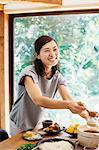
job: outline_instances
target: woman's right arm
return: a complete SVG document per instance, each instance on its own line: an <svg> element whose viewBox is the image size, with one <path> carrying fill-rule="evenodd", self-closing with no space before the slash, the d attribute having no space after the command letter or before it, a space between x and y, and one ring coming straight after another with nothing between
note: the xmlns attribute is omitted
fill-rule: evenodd
<svg viewBox="0 0 99 150"><path fill-rule="evenodd" d="M25 87L28 94L32 100L35 104L40 106L43 107L51 109L70 109L73 113L77 113L80 114L84 109L85 111L85 107L83 106L81 106L75 102L70 100L63 101L61 100L55 100L45 96L42 96L41 90L40 89L38 85L39 84L34 83L33 79L31 77L27 76L26 75L24 82Z"/></svg>

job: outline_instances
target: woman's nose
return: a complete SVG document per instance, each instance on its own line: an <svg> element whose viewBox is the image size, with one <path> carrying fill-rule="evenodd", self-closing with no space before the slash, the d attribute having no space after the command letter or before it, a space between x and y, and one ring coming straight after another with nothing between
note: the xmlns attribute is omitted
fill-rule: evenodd
<svg viewBox="0 0 99 150"><path fill-rule="evenodd" d="M50 50L50 56L55 56L55 52L52 50Z"/></svg>

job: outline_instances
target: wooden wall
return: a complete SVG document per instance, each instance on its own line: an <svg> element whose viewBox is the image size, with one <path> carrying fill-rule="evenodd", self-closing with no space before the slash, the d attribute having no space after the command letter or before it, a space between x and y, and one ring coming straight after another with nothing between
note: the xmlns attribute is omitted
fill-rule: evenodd
<svg viewBox="0 0 99 150"><path fill-rule="evenodd" d="M3 11L0 11L0 128L7 129L8 120L9 112L9 56L8 41L8 15L4 14Z"/></svg>
<svg viewBox="0 0 99 150"><path fill-rule="evenodd" d="M5 94L4 79L4 15L2 11L0 13L0 128L3 128L5 125L5 117L4 119L5 113Z"/></svg>

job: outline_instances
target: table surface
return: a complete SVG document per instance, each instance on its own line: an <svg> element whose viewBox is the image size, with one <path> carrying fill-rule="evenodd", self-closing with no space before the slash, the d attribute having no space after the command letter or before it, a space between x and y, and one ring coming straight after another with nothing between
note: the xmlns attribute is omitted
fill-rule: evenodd
<svg viewBox="0 0 99 150"><path fill-rule="evenodd" d="M4 141L0 142L0 150L17 150L18 147L20 147L20 145L28 143L32 143L35 144L38 142L36 141L27 141L22 138L23 136L23 132L20 133ZM66 139L68 139L74 143L78 140L76 139L71 138L67 135L69 134L67 134L62 131L62 132L55 136L53 137L58 137ZM79 150L83 150L83 149L79 144L76 149ZM44 139L46 138L50 138L53 136L48 136L44 135ZM41 131L42 130L38 131L41 132Z"/></svg>

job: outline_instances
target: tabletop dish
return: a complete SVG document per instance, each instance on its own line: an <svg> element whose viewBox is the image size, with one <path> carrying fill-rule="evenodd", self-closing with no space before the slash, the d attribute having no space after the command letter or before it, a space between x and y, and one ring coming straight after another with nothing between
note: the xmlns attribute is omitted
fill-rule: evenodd
<svg viewBox="0 0 99 150"><path fill-rule="evenodd" d="M94 128L84 125L83 125L79 127L78 130L78 139L81 145L83 146L96 148L98 146L99 142L99 132L98 127L96 131L96 128L92 127Z"/></svg>
<svg viewBox="0 0 99 150"><path fill-rule="evenodd" d="M73 138L77 138L77 130L80 125L81 124L74 124L76 125L72 125L67 128L66 128L65 132L72 136Z"/></svg>
<svg viewBox="0 0 99 150"><path fill-rule="evenodd" d="M46 134L51 136L52 135L56 135L62 131L64 130L64 126L63 128L59 128L61 127L56 123L53 124L48 127L43 129L44 132L46 132Z"/></svg>
<svg viewBox="0 0 99 150"><path fill-rule="evenodd" d="M41 140L43 137L44 136L40 134L32 131L26 131L23 135L23 139L30 141L39 140Z"/></svg>
<svg viewBox="0 0 99 150"><path fill-rule="evenodd" d="M67 140L60 138L50 138L42 140L40 142L39 141L37 145L39 145L39 150L53 150L51 149L56 150L58 150L56 149L61 150L74 150L75 148L75 144L68 140Z"/></svg>
<svg viewBox="0 0 99 150"><path fill-rule="evenodd" d="M89 118L87 120L87 125L95 127L96 125L96 127L99 126L99 113L97 112L95 112L89 111Z"/></svg>
<svg viewBox="0 0 99 150"><path fill-rule="evenodd" d="M35 144L27 143L29 144L23 144L18 148L16 149L19 150L32 150L35 146Z"/></svg>
<svg viewBox="0 0 99 150"><path fill-rule="evenodd" d="M71 138L77 138L77 133L72 133L65 131L66 133L70 135Z"/></svg>
<svg viewBox="0 0 99 150"><path fill-rule="evenodd" d="M47 130L45 127L44 132L46 132L47 135L51 136L59 134L62 130L63 129L59 130Z"/></svg>

